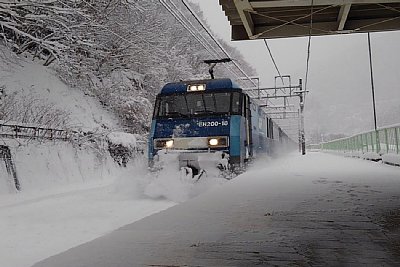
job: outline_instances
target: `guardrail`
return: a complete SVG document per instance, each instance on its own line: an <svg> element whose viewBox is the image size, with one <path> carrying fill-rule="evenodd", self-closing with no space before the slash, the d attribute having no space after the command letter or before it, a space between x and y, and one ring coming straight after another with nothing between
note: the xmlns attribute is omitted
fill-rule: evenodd
<svg viewBox="0 0 400 267"><path fill-rule="evenodd" d="M92 140L101 140L106 141L107 132L98 133L94 132L88 132L72 130L56 129L48 128L37 126L31 124L27 124L12 122L5 122L0 120L0 138L8 138L15 139L20 138L24 139L53 140L67 141L84 142L95 142ZM139 138L136 141L135 153L141 153L143 154L147 146L147 142L146 139Z"/></svg>
<svg viewBox="0 0 400 267"><path fill-rule="evenodd" d="M322 150L327 151L343 152L348 155L377 161L382 160L387 163L391 164L400 165L400 125L396 126L388 127L377 130L359 134L346 138L335 140L321 144Z"/></svg>
<svg viewBox="0 0 400 267"><path fill-rule="evenodd" d="M59 129L44 128L39 126L29 125L10 123L0 121L0 137L7 138L25 138L34 139L63 140L67 140L71 138L75 134L77 134L77 132Z"/></svg>

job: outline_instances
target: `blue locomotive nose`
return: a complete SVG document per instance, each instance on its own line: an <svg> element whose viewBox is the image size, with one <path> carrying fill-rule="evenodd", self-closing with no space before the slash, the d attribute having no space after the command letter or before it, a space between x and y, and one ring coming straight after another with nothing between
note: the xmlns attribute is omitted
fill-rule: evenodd
<svg viewBox="0 0 400 267"><path fill-rule="evenodd" d="M229 136L230 132L230 116L224 116L222 117L201 118L183 119L172 118L168 119L158 119L155 125L154 138L168 138L191 137L196 137L219 136Z"/></svg>

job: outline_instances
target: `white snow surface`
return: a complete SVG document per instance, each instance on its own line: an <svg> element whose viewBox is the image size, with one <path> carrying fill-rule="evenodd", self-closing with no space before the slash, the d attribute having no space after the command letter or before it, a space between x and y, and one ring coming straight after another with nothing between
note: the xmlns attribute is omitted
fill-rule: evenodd
<svg viewBox="0 0 400 267"><path fill-rule="evenodd" d="M391 164L400 166L400 155L396 154L389 154L391 153L382 155L382 160L383 162Z"/></svg>
<svg viewBox="0 0 400 267"><path fill-rule="evenodd" d="M118 167L109 156L99 162L91 149L78 149L67 143L56 143L49 142L16 147L10 146L14 157L18 176L23 190L18 193L10 189L2 161L0 163L0 266L15 267L31 266L33 263L105 234L115 229L177 204L167 199L151 199L143 193L143 188L148 182L144 159L129 163L127 168Z"/></svg>
<svg viewBox="0 0 400 267"><path fill-rule="evenodd" d="M128 133L122 132L113 132L109 134L108 133L107 137L111 143L118 145L121 145L125 147L135 148L137 145L137 140L136 135Z"/></svg>
<svg viewBox="0 0 400 267"><path fill-rule="evenodd" d="M362 158L369 160L380 160L382 158L381 155L377 154L379 153L371 152L365 152L367 153L363 153Z"/></svg>
<svg viewBox="0 0 400 267"><path fill-rule="evenodd" d="M119 167L110 156L99 157L94 149L87 147L76 147L64 142L34 142L22 143L15 140L6 142L11 149L22 191L17 193L10 183L3 161L0 162L0 267L27 267L38 261L99 237L111 231L142 218L170 207L179 202L183 202L204 192L215 186L226 182L225 179L208 176L196 183L191 179L180 175L174 157L166 157L164 170L158 173L148 173L146 158L137 156L135 160L129 162L127 168Z"/></svg>
<svg viewBox="0 0 400 267"><path fill-rule="evenodd" d="M323 209L342 209L348 211L356 193L364 194L372 201L364 205L373 203L377 195L388 197L397 194L400 182L400 168L366 160L347 158L321 153L311 153L305 156L292 155L275 160L265 160L257 162L244 174L223 185L186 202L132 224L128 225L94 241L75 248L35 265L39 267L69 267L77 263L81 266L106 267L115 266L196 266L196 259L217 260L216 256L224 256L230 259L230 266L236 266L238 260L236 252L248 246L254 249L255 243L261 246L266 234L258 232L265 229L265 214L281 213L287 211L296 212L305 202L313 206L305 207L310 211L317 211ZM293 221L288 217L288 224L277 230L282 235L272 237L278 243L285 240L285 236L291 233ZM330 238L329 232L323 234L319 231L321 238ZM365 243L352 243L357 247ZM277 258L287 255L278 253ZM223 248L220 253L217 248ZM206 246L206 250L200 246ZM339 246L345 244L340 242Z"/></svg>

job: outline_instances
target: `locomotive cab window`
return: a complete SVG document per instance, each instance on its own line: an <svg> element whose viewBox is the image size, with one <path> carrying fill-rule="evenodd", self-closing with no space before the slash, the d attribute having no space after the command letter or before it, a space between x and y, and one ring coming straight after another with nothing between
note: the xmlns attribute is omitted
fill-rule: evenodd
<svg viewBox="0 0 400 267"><path fill-rule="evenodd" d="M240 93L233 93L232 96L232 113L237 114L240 112L240 95L241 97Z"/></svg>
<svg viewBox="0 0 400 267"><path fill-rule="evenodd" d="M184 117L193 116L218 115L240 114L240 93L236 92L223 92L207 93L201 92L203 93L193 93L161 96L159 96L156 102L155 115L157 117Z"/></svg>

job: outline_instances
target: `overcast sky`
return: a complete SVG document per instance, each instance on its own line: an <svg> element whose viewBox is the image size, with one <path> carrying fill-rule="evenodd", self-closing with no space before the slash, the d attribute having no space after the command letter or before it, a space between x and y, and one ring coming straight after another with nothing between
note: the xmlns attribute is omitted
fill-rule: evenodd
<svg viewBox="0 0 400 267"><path fill-rule="evenodd" d="M373 129L373 119L367 38L367 34L352 34L350 35L313 37L311 43L311 51L309 81L308 88L310 92L307 98L307 115L306 120L309 132L319 128L322 132L353 134L359 131ZM372 33L371 37L375 86L376 92L378 116L378 125L400 123L400 113L394 118L388 119L387 109L400 106L400 31L394 32ZM274 83L274 78L277 74L265 46L263 40L241 41L230 41L230 26L217 0L189 0L200 5L206 19L212 30L215 34L240 50L247 60L256 70L264 87L271 87ZM281 73L291 75L293 83L297 83L299 78L305 78L307 50L307 38L288 38L282 39L268 40L271 49Z"/></svg>

